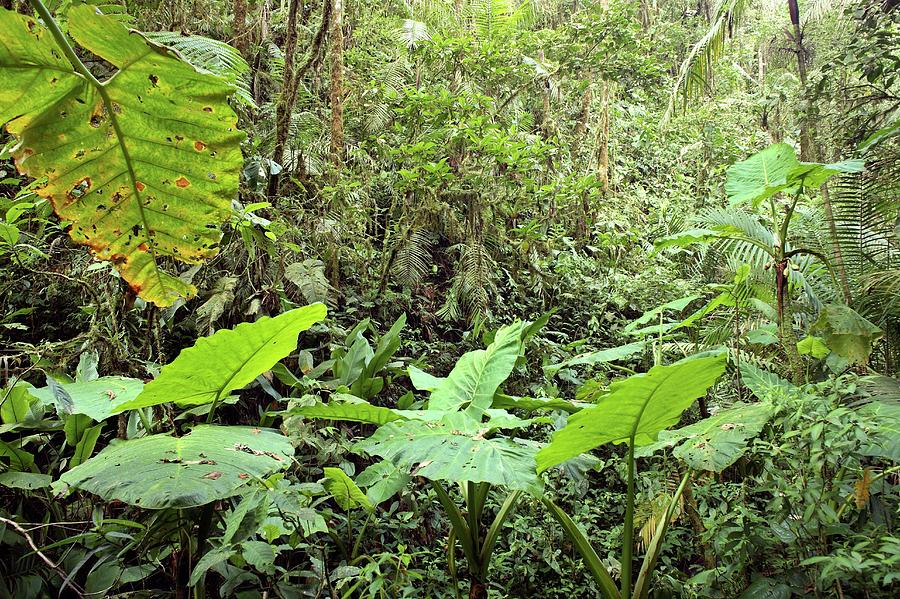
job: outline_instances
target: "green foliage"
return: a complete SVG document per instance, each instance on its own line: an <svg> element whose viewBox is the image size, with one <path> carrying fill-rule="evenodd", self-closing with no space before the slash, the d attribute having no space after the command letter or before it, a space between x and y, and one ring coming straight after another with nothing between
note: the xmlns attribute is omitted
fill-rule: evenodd
<svg viewBox="0 0 900 599"><path fill-rule="evenodd" d="M585 409L569 418L566 427L555 433L550 444L537 454L538 469L543 471L589 450L607 443L633 442L636 446L647 445L655 441L660 431L678 422L681 415L697 398L703 396L724 372L727 356L723 353L710 356L690 358L668 366L656 366L645 374L614 382L609 391L600 398L595 407Z"/></svg>
<svg viewBox="0 0 900 599"><path fill-rule="evenodd" d="M180 406L194 406L221 402L234 390L242 388L251 382L261 373L270 369L280 360L296 349L298 334L324 318L327 310L321 303L289 311L274 318L264 318L252 323L244 323L231 330L220 330L213 335L199 340L194 346L183 351L176 360L164 367L157 378L147 385L137 397L116 407L117 412L173 402Z"/></svg>
<svg viewBox="0 0 900 599"><path fill-rule="evenodd" d="M676 430L660 432L658 441L649 445L641 446L635 453L636 457L646 457L665 448L674 448L673 455L683 461L688 468L719 473L731 466L748 450L748 443L759 434L772 415L774 409L772 405L767 403L759 403L733 406L701 421Z"/></svg>
<svg viewBox="0 0 900 599"><path fill-rule="evenodd" d="M236 195L242 134L238 131L235 114L224 101L231 89L216 77L201 74L174 55L130 32L113 18L98 14L92 6L76 6L68 11L68 31L84 49L110 62L119 72L101 84L77 58L52 21L42 26L32 18L0 10L0 26L8 40L0 56L4 75L0 82L0 120L19 141L13 153L23 173L47 181L34 191L51 202L60 217L74 222L70 233L74 241L87 245L98 258L112 261L122 275L142 297L163 307L196 293L192 285L162 271L160 261L167 257L194 264L217 254L221 234L217 227L230 216L230 200Z"/></svg>
<svg viewBox="0 0 900 599"><path fill-rule="evenodd" d="M122 442L110 446L93 458L67 472L60 478L60 482L73 488L90 492L107 501L115 500L149 509L158 509L172 507L183 508L203 505L235 495L240 487L289 466L293 450L289 439L274 431L248 427L229 427L200 425L183 437L160 434Z"/></svg>

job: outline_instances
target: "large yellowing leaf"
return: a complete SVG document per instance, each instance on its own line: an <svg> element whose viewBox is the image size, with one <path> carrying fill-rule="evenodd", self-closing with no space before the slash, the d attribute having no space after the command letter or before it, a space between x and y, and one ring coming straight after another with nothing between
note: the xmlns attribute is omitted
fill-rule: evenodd
<svg viewBox="0 0 900 599"><path fill-rule="evenodd" d="M111 63L118 71L100 85L75 71L47 29L31 17L0 9L0 121L18 141L12 153L21 172L41 181L33 190L51 201L59 217L72 223L70 235L75 242L89 246L96 258L112 261L122 276L141 297L159 306L171 305L179 297L191 297L196 291L190 284L163 271L161 262L172 260L195 264L216 254L221 234L219 227L231 215L231 200L236 196L242 159L239 145L244 135L237 129L236 116L226 101L233 88L217 77L197 71L170 50L153 43L90 6L80 5L68 10L68 32L81 47Z"/></svg>
<svg viewBox="0 0 900 599"><path fill-rule="evenodd" d="M604 444L628 442L633 437L635 446L647 445L655 441L659 432L677 423L683 412L698 398L704 395L725 370L727 355L723 352L712 355L686 359L668 366L656 366L646 373L633 376L613 383L608 393L601 398L595 407L584 409L570 417L566 426L554 434L551 442L537 454L538 471L542 471Z"/></svg>
<svg viewBox="0 0 900 599"><path fill-rule="evenodd" d="M274 318L265 317L251 323L243 323L232 329L223 329L210 336L199 339L193 346L182 351L173 362L163 367L158 377L146 385L141 393L134 400L117 405L115 412L172 402L182 406L198 405L220 401L233 391L244 387L293 351L297 346L298 334L324 318L327 310L321 303L291 310Z"/></svg>

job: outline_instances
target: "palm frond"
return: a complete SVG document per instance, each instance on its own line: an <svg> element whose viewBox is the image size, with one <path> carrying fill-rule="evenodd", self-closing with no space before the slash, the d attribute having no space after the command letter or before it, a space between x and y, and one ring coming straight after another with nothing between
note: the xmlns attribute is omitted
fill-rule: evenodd
<svg viewBox="0 0 900 599"><path fill-rule="evenodd" d="M727 37L741 23L751 0L720 0L715 9L710 27L704 36L694 44L679 68L676 81L671 91L668 107L662 121L667 122L675 112L679 97L684 108L689 99L698 95L705 89L716 60L723 54Z"/></svg>

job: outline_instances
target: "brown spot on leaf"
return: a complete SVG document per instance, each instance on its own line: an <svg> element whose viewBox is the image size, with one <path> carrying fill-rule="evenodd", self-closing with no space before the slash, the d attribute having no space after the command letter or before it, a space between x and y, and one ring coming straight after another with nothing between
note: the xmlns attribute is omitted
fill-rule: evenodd
<svg viewBox="0 0 900 599"><path fill-rule="evenodd" d="M206 479L215 480L219 479L221 477L222 473L218 471L212 471L203 476L202 478Z"/></svg>
<svg viewBox="0 0 900 599"><path fill-rule="evenodd" d="M190 183L184 176L180 176L175 182L176 186L180 188L187 188L190 184Z"/></svg>
<svg viewBox="0 0 900 599"><path fill-rule="evenodd" d="M207 106L202 109L204 112L211 113L213 112L213 108L209 106Z"/></svg>
<svg viewBox="0 0 900 599"><path fill-rule="evenodd" d="M90 126L93 128L99 128L102 122L102 118L100 114L95 113L91 115L90 122Z"/></svg>
<svg viewBox="0 0 900 599"><path fill-rule="evenodd" d="M249 474L243 473L241 473L238 475L239 479L245 479L249 478Z"/></svg>
<svg viewBox="0 0 900 599"><path fill-rule="evenodd" d="M195 140L194 146L196 151L201 152L207 147L205 143L201 141L197 140L196 142Z"/></svg>
<svg viewBox="0 0 900 599"><path fill-rule="evenodd" d="M148 77L149 81L150 81L152 86L154 87L158 87L159 77L154 74L150 74Z"/></svg>
<svg viewBox="0 0 900 599"><path fill-rule="evenodd" d="M257 428L253 428L250 432L255 435L260 433L261 431L261 429Z"/></svg>
<svg viewBox="0 0 900 599"><path fill-rule="evenodd" d="M138 245L138 250L144 252L148 251L148 246L146 243L142 243Z"/></svg>
<svg viewBox="0 0 900 599"><path fill-rule="evenodd" d="M135 185L137 191L142 192L144 191L145 187L145 185L141 182L136 180Z"/></svg>

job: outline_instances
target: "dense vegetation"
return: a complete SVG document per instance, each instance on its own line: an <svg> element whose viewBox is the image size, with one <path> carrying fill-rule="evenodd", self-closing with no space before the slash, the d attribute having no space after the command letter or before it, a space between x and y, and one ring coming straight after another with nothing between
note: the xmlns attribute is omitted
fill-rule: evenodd
<svg viewBox="0 0 900 599"><path fill-rule="evenodd" d="M889 598L900 588L900 381L900 10L894 0L306 0L0 0L0 484L0 597L524 597Z"/></svg>

